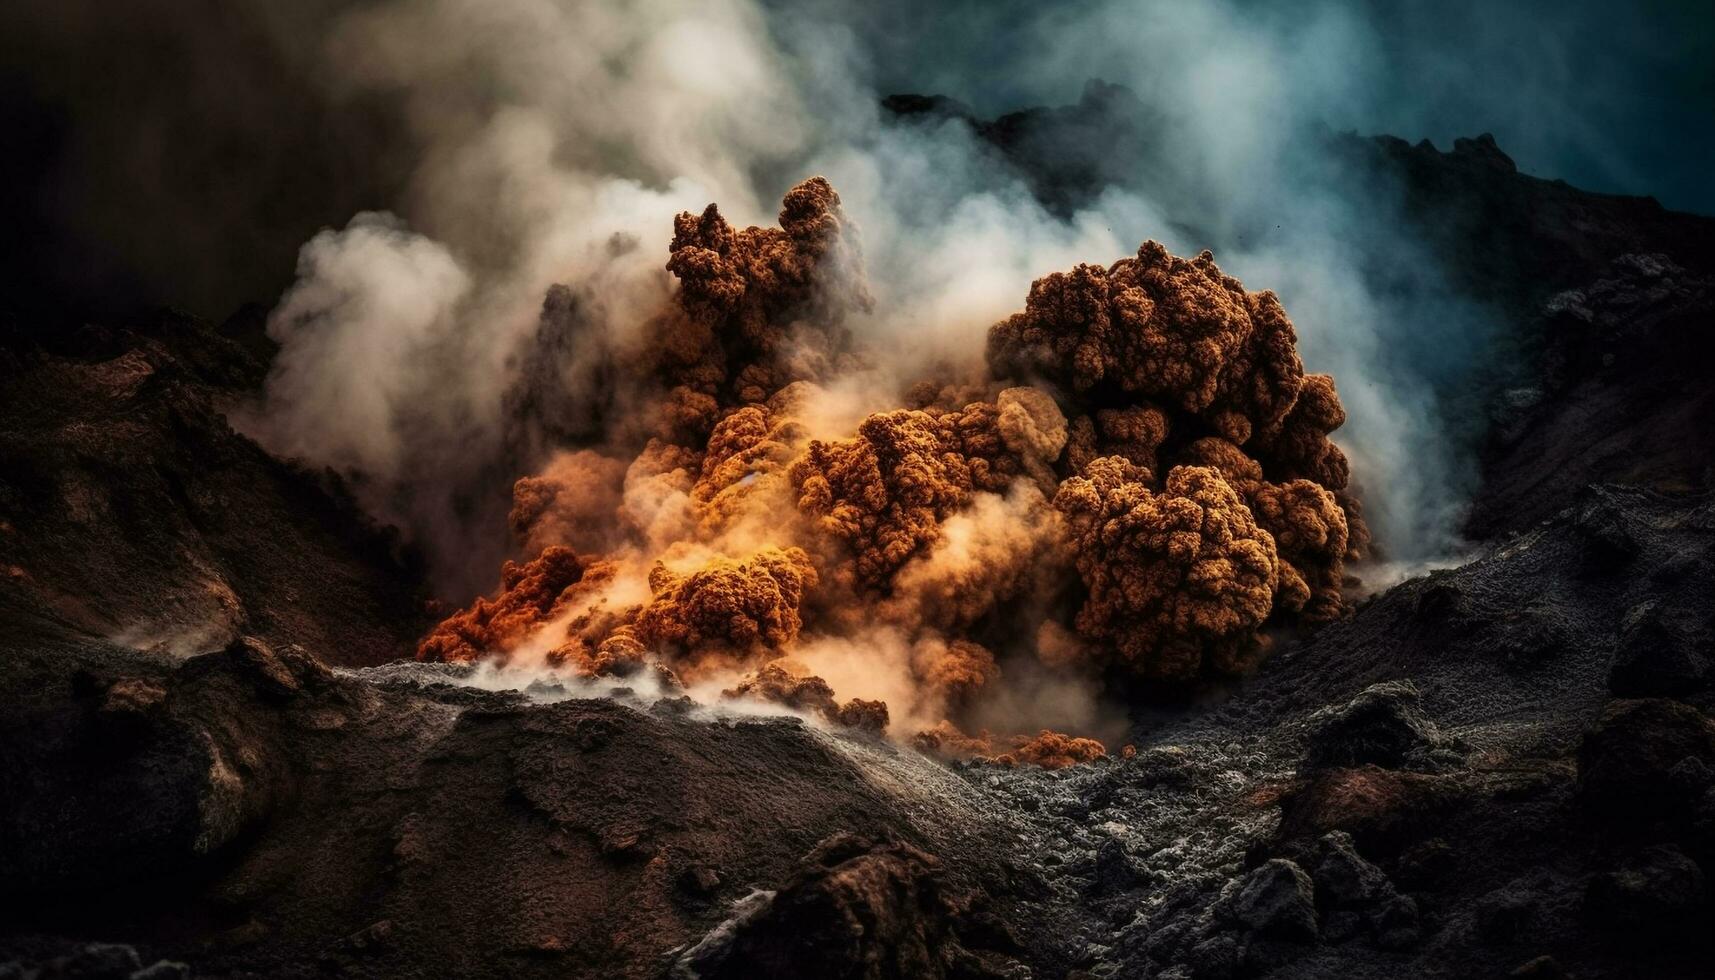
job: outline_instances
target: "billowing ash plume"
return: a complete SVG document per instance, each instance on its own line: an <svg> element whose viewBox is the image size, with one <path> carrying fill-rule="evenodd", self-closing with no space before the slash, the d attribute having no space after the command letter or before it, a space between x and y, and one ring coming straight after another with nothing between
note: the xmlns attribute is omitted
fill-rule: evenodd
<svg viewBox="0 0 1715 980"><path fill-rule="evenodd" d="M1028 702L1036 672L1008 670L1023 656L1090 689L1114 673L1150 682L1190 682L1244 671L1262 650L1264 625L1323 622L1343 614L1343 562L1362 557L1366 539L1342 453L1327 438L1345 419L1330 378L1303 373L1293 327L1273 294L1248 292L1204 254L1188 262L1147 241L1133 258L1038 279L1023 310L990 328L985 366L940 371L901 390L901 406L869 414L843 433L813 437L833 386L853 373L869 377L872 353L844 325L869 306L857 235L830 183L818 176L786 194L776 228L733 228L715 207L679 214L666 265L681 285L643 329L650 342L612 357L637 409L631 422L564 451L515 484L510 528L533 560L505 563L498 592L449 617L421 643L420 658L549 667L586 676L629 676L647 670L670 683L783 705L840 726L886 732L947 756L989 755L1008 763L1067 765L1102 754L1100 742L1047 730L1003 738L965 732L997 698Z"/></svg>
<svg viewBox="0 0 1715 980"><path fill-rule="evenodd" d="M1126 133L1061 128L1070 181L1050 187L1017 173L963 116L884 112L874 63L852 34L746 0L691 4L548 0L331 1L299 16L255 15L321 99L378 108L395 153L386 206L312 237L267 330L282 347L263 397L231 417L266 447L346 474L360 500L425 550L438 592L467 610L435 632L427 656L510 658L607 672L663 656L686 684L741 690L746 674L778 659L825 681L836 701L885 701L895 735L954 720L976 727L1100 729L1095 677L1105 670L1168 682L1244 668L1261 650L1260 629L1338 615L1345 565L1368 547L1392 559L1431 559L1449 547L1466 467L1437 400L1470 360L1424 353L1471 350L1485 322L1391 218L1389 189L1362 183L1308 134L1339 59L1298 53L1364 46L1348 20L1328 14L1274 37L1226 2L1161 5L1153 18L1126 18L1110 3L1059 21L1030 19L1032 58L1013 75L1035 101L1063 98L1101 39L1102 68L1137 92L1093 84L1082 101L1132 121ZM1213 245L1226 270L1281 293L1249 293L1196 254ZM774 225L767 202L806 172L829 175L794 188Z"/></svg>
<svg viewBox="0 0 1715 980"><path fill-rule="evenodd" d="M1316 78L1220 2L1120 25L1098 16L1039 26L1045 52L1097 35L1135 40L1147 77L1122 74L1143 96L1096 85L1084 97L1134 124L1121 135L1067 129L1064 149L1101 184L1048 204L960 118L896 119L880 108L874 67L849 35L740 0L695 5L436 0L428 3L331 3L317 16L263 19L327 99L386 105L406 162L389 201L401 218L364 215L304 246L297 283L268 326L285 348L264 400L234 420L268 447L350 475L363 502L422 546L441 592L460 599L487 587L487 569L514 552L504 524L515 474L540 471L555 451L653 427L641 411L677 411L698 425L698 397L660 406L648 397L671 363L642 378L620 377L655 340L648 325L674 286L651 243L676 215L718 199L739 225L762 221L777 190L806 173L827 173L865 232L873 304L853 306L842 329L863 336L871 353L865 371L841 371L800 426L837 437L871 412L901 404L894 389L926 361L963 371L980 363L987 326L1013 312L1032 279L1157 238L1182 255L1214 245L1229 270L1277 287L1299 321L1306 358L1343 378L1354 421L1341 435L1384 553L1403 560L1432 557L1447 546L1467 468L1438 413L1436 363L1424 350L1469 350L1483 319L1446 291L1432 262L1394 229L1386 192L1361 187L1307 136ZM1067 438L1153 424L1098 406ZM800 360L843 357L839 335L789 337ZM1076 84L1038 64L1018 76L1049 100ZM1317 19L1304 30L1332 44L1349 39L1337 20ZM683 349L657 352L693 368L703 341L685 335ZM693 219L681 232L688 242L722 233Z"/></svg>

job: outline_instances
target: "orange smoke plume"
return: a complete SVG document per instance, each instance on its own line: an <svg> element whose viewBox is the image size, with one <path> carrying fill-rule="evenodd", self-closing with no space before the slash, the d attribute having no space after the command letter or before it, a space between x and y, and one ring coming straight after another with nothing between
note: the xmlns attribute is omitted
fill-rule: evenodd
<svg viewBox="0 0 1715 980"><path fill-rule="evenodd" d="M1026 765L1055 769L1091 762L1106 755L1105 746L1099 741L1044 729L1034 736L1015 736L1007 740L1007 749L999 752L995 739L985 730L974 736L963 733L949 722L944 722L915 734L911 743L921 751L947 759L981 759L1011 767Z"/></svg>
<svg viewBox="0 0 1715 980"><path fill-rule="evenodd" d="M788 471L801 511L814 519L818 530L844 544L851 563L841 569L842 581L861 590L881 589L905 564L939 540L942 522L969 504L975 492L1003 493L1022 477L1053 484L1051 465L1065 445L1065 421L1048 396L1032 389L1008 389L993 402L973 402L958 410L927 409L895 411L868 416L859 426L855 438L836 442L814 441Z"/></svg>
<svg viewBox="0 0 1715 980"><path fill-rule="evenodd" d="M478 598L470 607L447 618L419 643L417 660L464 662L487 658L507 659L511 651L546 622L577 605L577 600L611 579L614 569L610 563L582 561L569 547L550 546L529 563L506 562L501 571L501 588L493 599Z"/></svg>
<svg viewBox="0 0 1715 980"><path fill-rule="evenodd" d="M989 336L989 359L997 374L1053 377L1079 395L1096 393L1105 387L1133 399L1149 399L1195 416L1236 444L1278 427L1294 405L1304 377L1292 326L1272 292L1247 293L1236 279L1220 273L1208 251L1189 261L1172 256L1157 242L1146 242L1135 256L1107 267L1080 265L1070 273L1054 273L1032 284L1025 311L995 325Z"/></svg>
<svg viewBox="0 0 1715 980"><path fill-rule="evenodd" d="M621 490L627 463L586 449L556 455L540 474L520 478L513 487L513 506L508 517L512 533L526 553L538 553L553 545L564 545L585 553L605 551L617 544L613 528L622 506Z"/></svg>
<svg viewBox="0 0 1715 980"><path fill-rule="evenodd" d="M1230 673L1245 667L1256 647L1257 630L1271 612L1280 577L1276 545L1218 471L1201 467L1176 467L1158 492L1149 473L1119 457L1102 457L1062 485L1054 500L1073 528L1075 563L1089 594L1076 618L1077 630L1145 679L1192 680L1206 669Z"/></svg>
<svg viewBox="0 0 1715 980"><path fill-rule="evenodd" d="M1035 281L1022 311L990 328L986 374L936 377L901 389L900 408L868 415L852 429L828 424L826 384L867 363L845 322L870 306L856 236L827 180L812 178L786 194L776 228L733 229L715 207L677 217L667 267L680 282L672 303L649 320L631 373L642 390L638 425L617 425L601 444L566 446L541 472L517 480L510 523L528 563L506 563L499 591L442 622L420 645L420 659L537 662L590 674L625 673L650 663L691 685L718 683L722 698L780 704L831 724L883 733L892 717L919 748L946 757L1057 767L1100 758L1102 743L1030 725L1039 734L964 734L987 701L1041 672L1182 682L1247 670L1265 650L1264 626L1321 623L1344 613L1344 566L1369 546L1344 457L1328 436L1345 418L1331 378L1304 373L1291 324L1272 292L1248 292L1205 254L1180 260L1152 241L1109 267L1085 265ZM1015 675L1011 656L1034 662Z"/></svg>
<svg viewBox="0 0 1715 980"><path fill-rule="evenodd" d="M807 590L817 583L817 574L804 551L795 547L783 550L769 549L741 561L717 556L692 573L679 575L658 563L650 573L648 582L654 598L643 606L630 630L643 648L660 651L674 668L702 670L717 664L741 665L757 659L778 656L798 635L801 628L800 608Z"/></svg>
<svg viewBox="0 0 1715 980"><path fill-rule="evenodd" d="M701 215L679 214L667 267L681 282L674 307L654 323L648 348L656 358L654 368L668 392L660 407L658 437L687 444L706 436L727 408L762 403L792 382L830 376L849 360L849 337L840 325L847 310L867 309L871 301L861 275L859 250L831 184L817 176L798 185L785 196L777 228L732 229L713 203Z"/></svg>
<svg viewBox="0 0 1715 980"><path fill-rule="evenodd" d="M843 704L836 701L831 687L821 677L796 675L777 663L769 663L745 678L734 688L721 692L726 699L753 699L781 705L795 710L813 713L834 725L868 731L878 735L886 731L889 721L888 707L880 701L853 699Z"/></svg>

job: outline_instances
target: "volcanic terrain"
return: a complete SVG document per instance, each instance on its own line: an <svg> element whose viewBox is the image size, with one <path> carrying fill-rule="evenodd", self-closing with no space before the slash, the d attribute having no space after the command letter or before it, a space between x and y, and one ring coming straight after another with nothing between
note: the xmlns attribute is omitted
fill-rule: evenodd
<svg viewBox="0 0 1715 980"><path fill-rule="evenodd" d="M836 436L819 430L817 383L864 364L842 318L869 303L835 188L814 178L787 191L777 227L733 228L715 207L681 216L661 257L680 283L625 391L577 392L633 423L600 438L562 431L562 451L508 474L515 553L484 596L436 597L414 547L364 515L344 478L273 457L228 423L266 380L275 351L251 314L214 326L179 313L76 328L12 317L0 341L0 977L442 976L988 978L1706 975L1715 939L1715 454L1715 221L1521 175L1490 139L1461 140L1454 149L1331 136L1353 165L1398 183L1416 232L1461 284L1504 314L1496 368L1477 391L1483 480L1469 507L1464 560L1378 591L1356 584L1375 556L1338 441L1340 379L1305 372L1274 294L1156 245L1044 276L988 336L984 377L927 380ZM891 111L963 119L1054 208L1117 178L1092 163L1042 155L1067 129L1139 127L1124 93L1094 86L1079 105L983 122L945 99L893 97ZM1002 722L1029 672L1006 652L1020 632L1058 654L1028 670L1097 680L1129 708L1116 732ZM543 306L541 350L576 326L575 301L556 291ZM864 689L819 642L839 635L866 672L891 685ZM531 388L512 404L550 420L563 393Z"/></svg>

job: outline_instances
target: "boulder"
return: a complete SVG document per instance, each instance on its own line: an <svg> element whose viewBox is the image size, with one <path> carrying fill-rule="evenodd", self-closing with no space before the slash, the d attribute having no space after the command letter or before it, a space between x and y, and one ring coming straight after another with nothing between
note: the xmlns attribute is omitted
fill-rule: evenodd
<svg viewBox="0 0 1715 980"><path fill-rule="evenodd" d="M1236 890L1217 910L1217 914L1245 930L1266 938L1305 942L1315 941L1319 931L1313 882L1300 866L1288 859L1274 858L1254 869L1243 878Z"/></svg>
<svg viewBox="0 0 1715 980"><path fill-rule="evenodd" d="M1419 690L1410 681L1393 681L1371 685L1345 704L1324 709L1311 716L1304 766L1310 769L1347 768L1369 764L1391 769L1431 767L1430 753L1449 742L1419 708Z"/></svg>

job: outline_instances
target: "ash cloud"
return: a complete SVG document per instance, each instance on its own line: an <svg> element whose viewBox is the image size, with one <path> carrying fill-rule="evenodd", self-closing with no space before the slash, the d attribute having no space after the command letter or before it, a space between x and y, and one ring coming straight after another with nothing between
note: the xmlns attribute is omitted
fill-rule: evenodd
<svg viewBox="0 0 1715 980"><path fill-rule="evenodd" d="M302 213L259 224L257 255L277 258L283 235L300 242L295 278L267 321L280 352L262 397L233 420L269 449L344 473L372 512L403 527L427 553L439 590L459 602L486 588L507 556L506 580L543 581L576 565L576 585L645 593L660 615L618 625L555 588L475 605L447 643L632 665L653 636L714 635L750 617L721 653L737 671L793 642L841 698L873 699L913 674L946 678L943 692L893 692L894 717L928 724L1023 653L1062 664L1089 660L1088 637L1048 628L1058 596L1023 577L991 587L1042 611L1035 651L956 645L943 601L931 613L889 596L905 624L797 635L800 615L839 618L763 569L781 565L764 512L838 525L874 495L857 467L912 454L943 487L913 512L850 520L847 535L880 557L834 582L854 596L903 574L929 596L975 577L968 555L1032 556L1054 539L1049 464L1007 442L1003 390L981 390L988 328L1019 310L1038 276L1132 254L1149 238L1184 256L1212 247L1225 272L1277 293L1294 320L1305 368L1337 377L1349 422L1337 435L1381 555L1418 563L1449 552L1472 469L1451 394L1470 384L1497 315L1456 292L1428 249L1403 231L1393 187L1332 153L1318 126L1431 125L1433 114L1402 113L1388 23L1359 5L1313 3L1284 14L1237 2L1033 6L957 4L931 13L751 2L334 1L283 13L258 2L148 12L183 32L186 104L206 107L210 128L243 142L275 91L289 94L285 133L325 133L340 160L375 159L359 177L313 167ZM218 173L227 144L149 145L149 134L194 129L164 106L178 127L135 126L103 116L74 141L76 174L100 178L99 146L111 142L144 174L135 198L179 250L219 256L268 205L302 138L254 139L217 200L180 171ZM1081 159L1089 194L1055 199L1000 157L966 118L939 112L895 119L880 98L902 88L944 92L988 114L1018 105L1118 99L1137 124L1126 134L1065 130L1067 145L1035 148ZM1339 546L1304 545L1288 559L1235 517L1256 570L1244 621L1185 651L1185 669L1246 658L1225 649L1272 615L1280 565L1316 564L1300 584L1324 606L1340 582ZM1169 515L1194 498L1215 512L1250 510L1273 484L1235 492L1215 462L1178 482L1133 460L1114 480ZM774 230L774 200L804 175L827 175L862 240L852 262L829 263L809 289L794 269L821 261L815 226L833 212L788 205ZM1078 441L1153 431L1144 407L1091 403ZM172 263L144 261L141 275L220 302L259 279L179 275ZM1022 700L1099 729L1094 693L1073 682ZM54 40L111 30L93 5L68 5L31 26ZM951 380L933 414L882 418L925 376ZM980 513L1022 514L1040 534L1007 541L964 526ZM742 403L745 456L723 471L716 438ZM760 308L725 306L736 280L757 280L781 274ZM567 536L600 541L610 568L581 555L537 566ZM91 200L77 227L106 236L128 203ZM819 382L815 396L776 403L796 379ZM1114 601L1120 620L1172 617ZM262 69L235 67L235 51L266 52ZM1208 418L1213 432L1244 442L1229 418ZM914 23L901 47L878 27ZM675 228L672 275L657 243ZM855 270L860 256L870 291L862 304ZM256 81L220 96L226 76ZM1094 74L1129 88L1083 87Z"/></svg>
<svg viewBox="0 0 1715 980"><path fill-rule="evenodd" d="M482 364L457 381L468 438L537 456L551 448L504 428L504 403L547 285L567 283L582 318L634 324L668 286L652 252L613 245L644 241L673 213L718 199L740 224L766 220L773 196L807 173L827 173L869 234L879 313L870 331L917 341L932 321L935 338L903 347L902 358L970 358L969 338L1012 308L1021 287L1043 271L1126 251L1148 236L1185 255L1205 246L1245 281L1278 289L1299 324L1310 367L1344 377L1353 421L1345 432L1390 554L1413 561L1442 550L1470 475L1442 401L1464 384L1493 324L1489 312L1458 296L1389 212L1387 197L1324 158L1313 134L1318 125L1439 138L1489 128L1527 167L1602 187L1637 190L1641 173L1672 202L1701 207L1702 179L1675 179L1662 161L1695 161L1679 141L1709 137L1706 70L1689 67L1706 15L1578 4L1499 12L1439 4L1253 3L895 4L463 2L159 3L24 2L5 14L6 94L43 169L9 182L20 217L19 295L56 279L43 261L110 285L84 291L108 301L190 302L214 313L285 288L298 246L363 211L387 211L449 252L474 280L457 318ZM959 122L897 127L875 104L893 91L943 92L987 115L1071 100L1092 75L1131 86L1145 124L1117 155L1075 146L1116 189L1078 209L1051 212ZM462 486L434 505L376 507L405 524L457 525L489 516L495 480L458 473ZM74 67L94 58L140 105L105 98ZM593 367L572 357L560 370L573 388L587 387ZM1611 85L1569 85L1572 68L1599 71ZM1667 38L1646 33L1653 16L1682 24ZM1072 135L1072 143L1112 141L1103 131ZM621 414L624 403L579 408ZM1485 31L1461 28L1481 12Z"/></svg>

